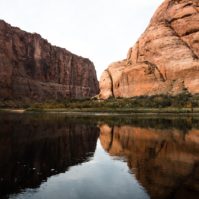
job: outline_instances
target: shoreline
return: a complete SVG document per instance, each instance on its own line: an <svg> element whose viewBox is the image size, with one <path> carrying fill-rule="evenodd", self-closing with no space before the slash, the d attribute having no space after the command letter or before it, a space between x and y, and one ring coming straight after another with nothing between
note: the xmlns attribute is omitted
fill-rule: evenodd
<svg viewBox="0 0 199 199"><path fill-rule="evenodd" d="M0 108L0 112L13 113L17 113L21 114L26 113L46 113L57 114L57 113L69 115L80 116L110 116L110 115L114 116L118 116L123 115L121 116L128 115L148 115L146 116L155 115L162 115L187 116L199 116L199 108L194 108L193 111L189 108L173 108L169 107L171 108L145 108L125 109L100 109L92 108L72 109L63 108L47 109L34 108L22 109L2 108Z"/></svg>

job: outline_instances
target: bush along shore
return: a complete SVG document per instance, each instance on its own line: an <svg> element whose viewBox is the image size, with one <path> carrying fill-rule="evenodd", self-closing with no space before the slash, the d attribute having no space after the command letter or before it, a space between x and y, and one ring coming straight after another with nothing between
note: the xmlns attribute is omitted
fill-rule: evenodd
<svg viewBox="0 0 199 199"><path fill-rule="evenodd" d="M57 100L55 101L51 100L43 102L34 102L22 100L1 100L0 105L1 111L13 109L22 109L26 111L42 111L47 112L49 111L66 112L111 112L126 113L137 112L143 113L147 112L156 113L156 112L161 113L199 113L199 95L181 94L175 96L162 95L150 96L142 96L130 98L112 98L105 100L94 99L64 100Z"/></svg>

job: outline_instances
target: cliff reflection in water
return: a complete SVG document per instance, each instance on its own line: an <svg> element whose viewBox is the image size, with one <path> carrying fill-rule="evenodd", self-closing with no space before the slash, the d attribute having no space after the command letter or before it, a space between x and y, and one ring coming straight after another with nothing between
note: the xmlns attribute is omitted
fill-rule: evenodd
<svg viewBox="0 0 199 199"><path fill-rule="evenodd" d="M87 125L77 121L75 122L68 121L69 118L52 116L24 115L16 115L10 114L4 115L0 114L0 128L1 126L0 135L0 198L6 198L8 194L20 192L23 188L35 188L37 187L50 176L61 172L65 172L69 167L89 160L89 159L93 154L95 150L97 140L99 135L99 131L95 124Z"/></svg>
<svg viewBox="0 0 199 199"><path fill-rule="evenodd" d="M114 125L100 124L100 140L103 147L111 156L116 156L125 157L126 160L130 169L135 175L137 179L147 191L151 198L155 198L159 199L164 198L198 198L199 194L199 129L196 121L195 124L195 128L192 124L191 120L171 121L173 120L150 120L140 120L140 124L136 119L131 125ZM171 126L164 126L168 123Z"/></svg>
<svg viewBox="0 0 199 199"><path fill-rule="evenodd" d="M116 117L74 117L61 114L10 114L0 113L0 198L7 199L28 199L46 198L53 199L59 196L60 199L65 198L76 199L83 198L90 199L112 198L116 199L125 198L147 199L186 198L193 199L198 198L199 190L199 124L198 119L190 118L170 118L166 119L156 118Z"/></svg>

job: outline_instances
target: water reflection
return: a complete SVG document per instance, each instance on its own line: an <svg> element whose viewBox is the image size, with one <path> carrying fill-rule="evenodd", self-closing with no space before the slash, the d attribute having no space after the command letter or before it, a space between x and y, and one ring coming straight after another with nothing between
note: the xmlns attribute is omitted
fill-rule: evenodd
<svg viewBox="0 0 199 199"><path fill-rule="evenodd" d="M136 176L138 180L145 188L148 192L151 198L198 198L199 192L199 129L190 129L185 131L180 128L172 128L171 125L169 129L147 128L126 125L122 126L113 125L112 127L106 124L100 124L100 141L105 150L112 156L122 156L126 158L130 169Z"/></svg>
<svg viewBox="0 0 199 199"><path fill-rule="evenodd" d="M35 188L39 186L41 182L47 180L48 177L57 173L64 172L71 166L87 161L94 153L99 132L98 128L94 125L88 125L76 122L76 124L74 124L63 117L30 115L9 115L1 115L0 120L0 129L1 127L0 136L0 198L6 197L6 195L19 192L25 188Z"/></svg>
<svg viewBox="0 0 199 199"><path fill-rule="evenodd" d="M97 198L119 198L127 199L130 198L138 199L159 198L197 198L199 193L199 124L198 119L190 118L151 118L121 117L117 118L105 117L76 117L72 117L61 114L0 114L0 198L21 199L30 199L45 198L52 199L57 198L62 199Z"/></svg>

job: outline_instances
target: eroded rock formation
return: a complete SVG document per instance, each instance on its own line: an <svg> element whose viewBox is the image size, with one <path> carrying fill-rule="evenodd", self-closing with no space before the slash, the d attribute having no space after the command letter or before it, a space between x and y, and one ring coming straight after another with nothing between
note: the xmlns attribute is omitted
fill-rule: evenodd
<svg viewBox="0 0 199 199"><path fill-rule="evenodd" d="M199 0L165 0L164 2L155 13L148 27L134 46L129 51L126 59L118 62L112 63L103 73L100 80L100 93L99 97L102 99L106 99L110 97L130 97L144 95L149 95L166 94L175 95L184 92L189 92L193 94L199 93Z"/></svg>
<svg viewBox="0 0 199 199"><path fill-rule="evenodd" d="M14 98L21 99L28 98L36 100L73 98L82 98L94 96L98 93L98 83L94 66L90 60L73 54L65 49L54 46L50 44L38 34L31 34L11 26L0 19L0 99L7 99Z"/></svg>

